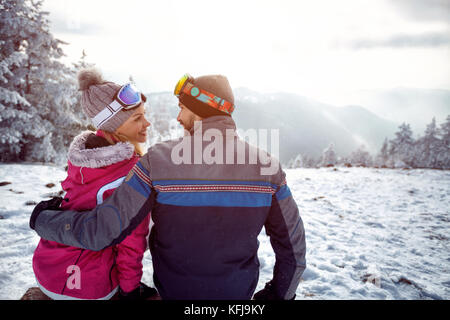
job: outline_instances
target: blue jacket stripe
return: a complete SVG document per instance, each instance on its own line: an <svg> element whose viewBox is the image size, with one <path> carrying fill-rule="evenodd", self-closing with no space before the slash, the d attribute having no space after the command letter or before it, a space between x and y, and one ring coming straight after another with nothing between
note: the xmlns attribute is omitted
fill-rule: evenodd
<svg viewBox="0 0 450 320"><path fill-rule="evenodd" d="M278 201L280 201L291 196L292 196L291 192L288 186L287 185L283 185L275 194Z"/></svg>
<svg viewBox="0 0 450 320"><path fill-rule="evenodd" d="M145 197L147 197L150 195L151 191L150 185L146 183L142 180L139 178L137 174L133 174L130 180L125 182L135 190Z"/></svg>
<svg viewBox="0 0 450 320"><path fill-rule="evenodd" d="M229 192L160 192L158 195L158 202L163 204L183 206L203 206L232 207L271 207L272 194L268 193Z"/></svg>

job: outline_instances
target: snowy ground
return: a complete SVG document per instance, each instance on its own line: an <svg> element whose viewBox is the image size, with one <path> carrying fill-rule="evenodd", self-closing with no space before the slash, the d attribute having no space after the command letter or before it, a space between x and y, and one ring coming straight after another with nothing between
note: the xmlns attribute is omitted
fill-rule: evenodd
<svg viewBox="0 0 450 320"><path fill-rule="evenodd" d="M287 181L297 202L305 225L307 246L307 268L297 292L297 299L450 299L450 171L370 169L360 168L324 168L287 170ZM38 165L10 165L0 164L0 182L12 182L0 187L0 299L19 299L28 287L36 285L31 265L32 254L39 240L38 236L28 227L29 217L34 205L26 205L27 200L38 202L61 190L60 183L65 177L64 170L57 167ZM269 241L263 232L259 238L261 242L259 252L261 266L260 279L257 290L261 289L272 276L274 257ZM145 256L143 282L153 285L151 259L148 252ZM47 188L47 183L54 183L55 187Z"/></svg>

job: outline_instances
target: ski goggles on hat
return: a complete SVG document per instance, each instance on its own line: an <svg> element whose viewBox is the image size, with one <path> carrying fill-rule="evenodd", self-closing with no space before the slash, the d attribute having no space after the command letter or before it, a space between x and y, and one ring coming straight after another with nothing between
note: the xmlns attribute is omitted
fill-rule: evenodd
<svg viewBox="0 0 450 320"><path fill-rule="evenodd" d="M115 115L122 110L129 110L137 107L143 102L145 102L145 96L142 95L133 84L127 83L121 87L115 96L113 101L92 119L94 125L98 128L109 120Z"/></svg>
<svg viewBox="0 0 450 320"><path fill-rule="evenodd" d="M177 83L174 90L174 94L178 97L182 94L186 94L218 110L226 113L231 115L234 110L234 105L228 101L198 87L193 84L194 79L190 74L185 74Z"/></svg>

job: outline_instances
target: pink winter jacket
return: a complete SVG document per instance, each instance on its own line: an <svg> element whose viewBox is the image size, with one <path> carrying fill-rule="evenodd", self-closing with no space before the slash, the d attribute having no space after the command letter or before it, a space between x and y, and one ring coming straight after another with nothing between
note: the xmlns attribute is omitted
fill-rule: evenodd
<svg viewBox="0 0 450 320"><path fill-rule="evenodd" d="M150 213L139 226L118 245L106 248L101 251L92 251L64 245L54 242L41 239L34 253L33 260L33 269L40 288L51 297L57 299L77 298L82 299L109 299L117 290L119 285L123 291L128 292L137 288L142 276L142 259L147 246L146 237L149 231ZM86 140L93 132L87 131L76 137L69 148L68 160L68 177L62 182L62 186L66 193L65 197L68 201L64 201L60 208L81 211L94 208L112 194L115 188L119 186L138 160L138 156L134 153L134 146L129 143L120 143L99 148L85 149ZM96 134L101 136L101 131Z"/></svg>

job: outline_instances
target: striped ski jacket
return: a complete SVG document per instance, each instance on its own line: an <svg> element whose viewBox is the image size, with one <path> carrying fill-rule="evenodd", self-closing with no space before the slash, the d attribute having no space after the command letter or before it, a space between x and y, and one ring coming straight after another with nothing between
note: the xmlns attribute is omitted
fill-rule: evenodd
<svg viewBox="0 0 450 320"><path fill-rule="evenodd" d="M149 245L152 256L155 285L163 299L202 299L227 300L251 299L257 285L259 276L259 264L257 253L259 242L257 238L264 226L275 254L275 262L272 283L276 293L281 299L290 299L294 296L306 264L305 254L306 250L304 226L296 204L286 183L285 175L277 160L238 137L233 119L227 116L215 116L199 122L188 136L153 145L131 171L125 180L105 202L92 210L81 213L74 211L42 211L36 221L35 230L42 238L95 251L119 243L138 226L148 213L152 211L153 226L149 238ZM272 174L262 174L264 168L274 164L278 165ZM254 154L265 155L265 160L251 160Z"/></svg>

